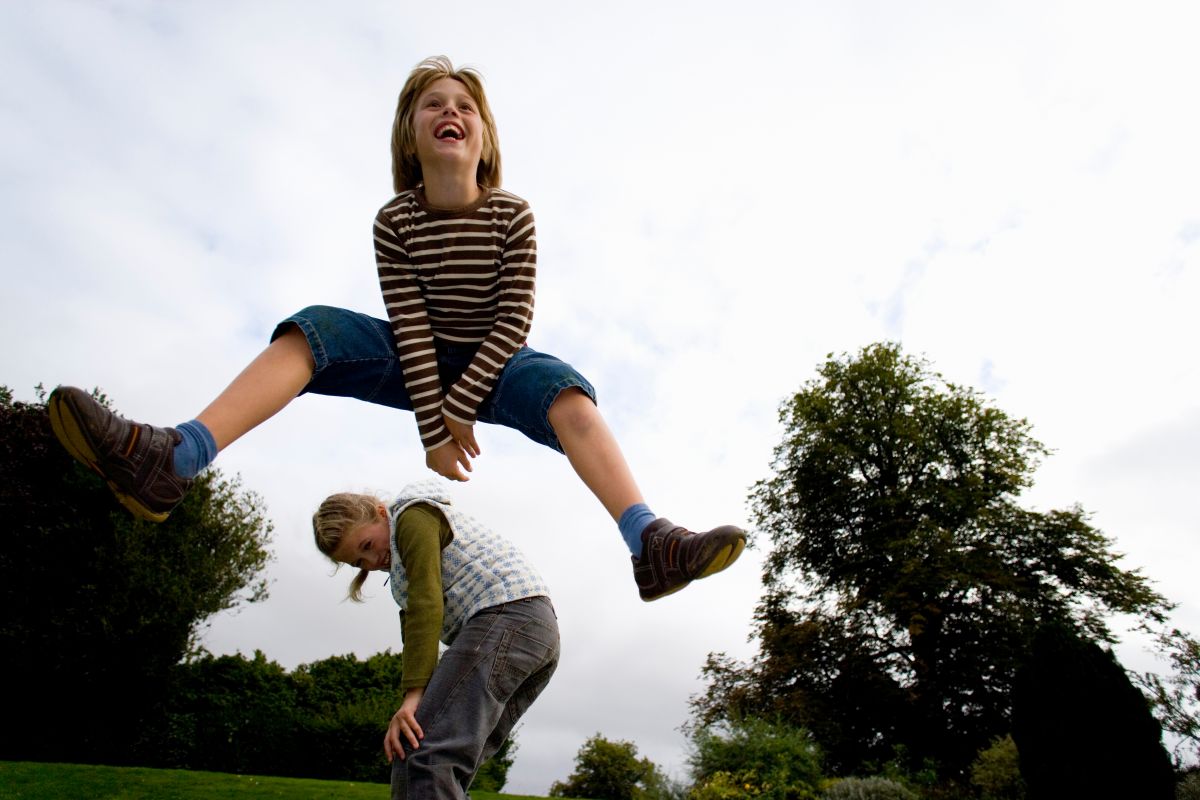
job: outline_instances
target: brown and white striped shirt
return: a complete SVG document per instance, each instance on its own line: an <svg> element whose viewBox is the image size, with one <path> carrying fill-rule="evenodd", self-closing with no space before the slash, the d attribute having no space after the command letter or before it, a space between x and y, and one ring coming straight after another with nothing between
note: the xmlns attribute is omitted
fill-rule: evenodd
<svg viewBox="0 0 1200 800"><path fill-rule="evenodd" d="M428 451L452 440L442 420L442 414L467 425L475 422L478 409L510 357L524 344L531 324L535 295L536 241L533 216L527 201L500 189L486 190L475 205L457 210L437 210L426 204L421 186L398 195L380 210L373 225L377 265L383 298L424 448ZM468 367L443 398L433 341L434 337L448 343L481 345Z"/></svg>

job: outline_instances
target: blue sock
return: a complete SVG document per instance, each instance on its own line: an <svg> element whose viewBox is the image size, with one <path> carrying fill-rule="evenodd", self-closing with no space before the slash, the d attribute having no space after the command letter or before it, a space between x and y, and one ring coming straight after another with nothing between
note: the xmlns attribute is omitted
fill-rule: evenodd
<svg viewBox="0 0 1200 800"><path fill-rule="evenodd" d="M635 556L640 556L643 548L641 537L643 530L657 518L644 503L633 504L623 512L618 522L619 529L631 552Z"/></svg>
<svg viewBox="0 0 1200 800"><path fill-rule="evenodd" d="M182 435L182 439L174 450L174 470L177 476L183 478L193 478L216 458L218 450L214 439L208 428L196 419L177 425L176 430Z"/></svg>

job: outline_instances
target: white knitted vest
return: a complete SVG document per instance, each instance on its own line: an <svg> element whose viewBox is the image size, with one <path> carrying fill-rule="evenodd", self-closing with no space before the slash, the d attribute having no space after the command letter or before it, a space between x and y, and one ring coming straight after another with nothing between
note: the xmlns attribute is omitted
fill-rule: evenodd
<svg viewBox="0 0 1200 800"><path fill-rule="evenodd" d="M452 507L450 499L437 481L426 481L406 486L390 506L392 566L390 571L392 596L402 609L408 609L408 579L400 558L394 533L397 520L404 510L415 503L427 503L445 514L454 538L441 553L441 560L444 607L441 640L450 645L467 619L482 609L523 598L549 595L548 588L539 574L513 544L488 529L476 520Z"/></svg>

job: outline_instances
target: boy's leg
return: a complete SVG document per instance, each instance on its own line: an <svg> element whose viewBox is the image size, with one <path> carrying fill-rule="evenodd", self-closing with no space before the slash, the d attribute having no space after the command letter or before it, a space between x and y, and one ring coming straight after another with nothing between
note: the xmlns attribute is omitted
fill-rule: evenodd
<svg viewBox="0 0 1200 800"><path fill-rule="evenodd" d="M561 390L550 407L547 416L564 452L578 476L597 498L615 521L619 520L623 512L631 506L645 502L619 446L593 400L576 386Z"/></svg>
<svg viewBox="0 0 1200 800"><path fill-rule="evenodd" d="M548 681L559 657L558 625L549 599L540 597L512 602L480 611L465 624L451 647L442 655L416 713L425 735L417 750L406 749L406 759L393 767L393 800L440 800L464 797L489 747L498 747L496 730L507 727L504 737Z"/></svg>
<svg viewBox="0 0 1200 800"><path fill-rule="evenodd" d="M270 344L195 420L180 427L200 426L209 433L218 452L286 406L296 395L304 391L357 398L394 407L411 409L391 340L389 324L350 310L312 305L278 324ZM121 503L137 516L155 522L163 521L191 488L190 476L208 463L205 459L191 473L177 474L175 452L182 439L178 431L125 420L97 403L89 394L73 387L58 387L51 395L48 402L53 431L70 454L102 476Z"/></svg>
<svg viewBox="0 0 1200 800"><path fill-rule="evenodd" d="M696 534L663 518L656 518L643 501L642 496L618 444L596 406L594 389L577 371L561 360L524 347L510 359L492 394L480 409L480 419L516 428L534 440L564 453L580 477L614 519L631 553L635 581L642 599L649 602L680 590L690 582L723 571L739 557L745 545L745 532L734 526L724 526Z"/></svg>
<svg viewBox="0 0 1200 800"><path fill-rule="evenodd" d="M592 400L576 388L561 392L550 408L548 417L568 458L577 473L616 520L621 520L627 510L640 512L652 520L637 533L641 548L633 557L634 576L643 600L650 601L678 591L690 582L722 571L736 560L744 548L746 534L735 526L724 526L698 535L663 519L654 519L646 507L618 445Z"/></svg>
<svg viewBox="0 0 1200 800"><path fill-rule="evenodd" d="M618 444L598 410L592 385L570 365L551 355L523 346L506 364L492 392L479 409L479 419L515 429L537 442L565 454L579 476L616 522L630 506L643 503L643 498Z"/></svg>
<svg viewBox="0 0 1200 800"><path fill-rule="evenodd" d="M183 439L175 429L136 423L121 418L93 400L89 394L72 387L59 387L52 393L49 404L51 423L55 434L74 457L104 477L122 505L140 518L161 523L189 491L192 481L175 472L175 448ZM313 357L300 330L293 328L276 339L240 373L216 400L196 419L211 432L217 452L283 408L308 383L313 371Z"/></svg>
<svg viewBox="0 0 1200 800"><path fill-rule="evenodd" d="M305 337L294 324L272 341L196 418L207 427L216 443L218 451L223 450L239 438L286 407L311 380L315 367L314 357Z"/></svg>

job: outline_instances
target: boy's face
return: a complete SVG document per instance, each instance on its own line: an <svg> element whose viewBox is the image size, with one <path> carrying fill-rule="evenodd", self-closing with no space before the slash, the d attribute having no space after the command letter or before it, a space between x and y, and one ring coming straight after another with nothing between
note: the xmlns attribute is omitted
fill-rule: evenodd
<svg viewBox="0 0 1200 800"><path fill-rule="evenodd" d="M390 526L385 507L377 506L377 517L371 522L358 526L347 533L333 553L333 559L364 570L389 570L391 565Z"/></svg>
<svg viewBox="0 0 1200 800"><path fill-rule="evenodd" d="M475 171L481 158L483 142L483 124L479 116L477 104L465 85L452 78L441 78L429 86L418 98L413 121L418 160L425 172L436 169L438 165L468 167Z"/></svg>

